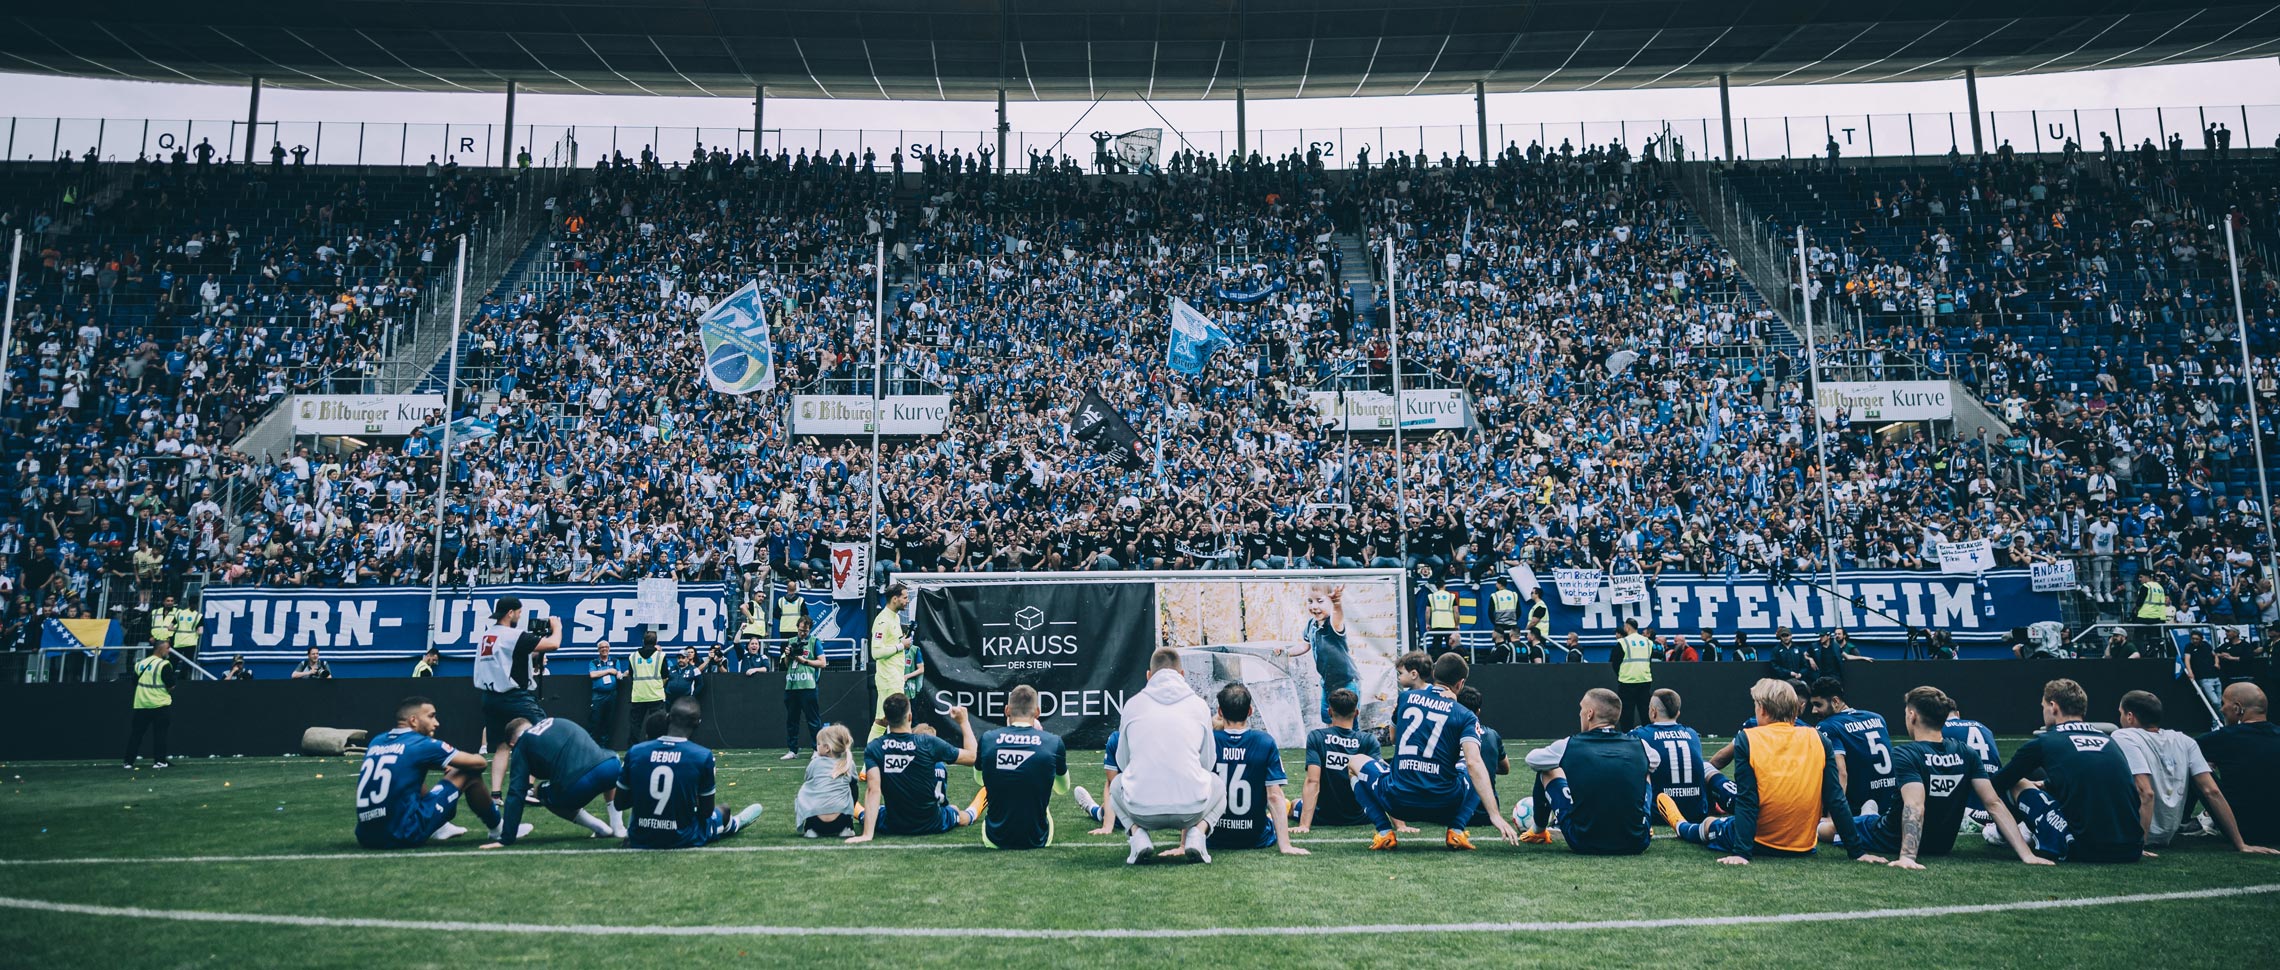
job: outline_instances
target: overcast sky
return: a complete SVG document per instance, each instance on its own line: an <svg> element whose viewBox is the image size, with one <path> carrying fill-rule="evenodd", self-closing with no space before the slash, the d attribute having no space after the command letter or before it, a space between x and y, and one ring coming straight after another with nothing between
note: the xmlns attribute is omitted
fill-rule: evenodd
<svg viewBox="0 0 2280 970"><path fill-rule="evenodd" d="M2187 108L2218 103L2280 102L2280 60L2258 60L2070 74L1980 79L1981 109L1992 112L2089 108ZM225 122L246 116L245 88L0 74L0 113L27 118L195 119ZM503 96L470 94L340 93L269 88L262 95L264 121L494 124L501 118ZM1907 84L1738 87L1732 93L1736 118L1965 111L1961 79ZM1718 117L1716 88L1490 95L1491 125ZM749 99L659 98L524 95L518 100L517 124L750 127ZM1475 110L1469 95L1405 98L1340 98L1250 102L1249 128L1272 129L1472 124ZM987 130L995 108L985 102L768 100L767 127L787 130L827 128ZM1162 126L1148 106L1132 100L1091 106L1081 102L1023 102L1017 93L1010 106L1012 129L1051 137L1077 124L1073 152L1085 132ZM1154 103L1171 125L1192 137L1235 127L1232 101ZM2280 107L2248 112L2249 139L2264 146L2280 135ZM2172 111L2164 119L2172 130L2194 131L2196 113ZM1758 124L1750 136L1761 143L1772 126ZM1810 146L1797 134L1799 152L1817 150L1818 132ZM106 154L119 151L115 133L104 141ZM310 136L293 131L283 136L288 144ZM65 134L65 142L93 140L87 135ZM630 154L638 149L627 136L619 143ZM2099 129L2085 122L2092 148Z"/></svg>

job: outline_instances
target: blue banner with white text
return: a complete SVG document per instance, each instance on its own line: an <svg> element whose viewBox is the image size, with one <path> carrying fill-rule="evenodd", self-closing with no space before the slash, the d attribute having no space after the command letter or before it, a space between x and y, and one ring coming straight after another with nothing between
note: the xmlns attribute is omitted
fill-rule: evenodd
<svg viewBox="0 0 2280 970"><path fill-rule="evenodd" d="M494 601L510 595L521 600L528 615L561 617L566 641L559 656L589 656L604 638L620 650L638 644L643 629L654 629L663 648L706 647L723 642L728 622L721 583L681 583L677 602L660 623L638 623L639 586L629 583L592 585L511 585L446 588L434 594L440 623L431 624L427 587L360 587L329 589L258 587L207 587L203 593L204 630L200 645L201 657L243 656L249 661L299 660L313 646L331 663L416 657L428 646L433 625L435 644L448 659L472 656L471 636L488 624Z"/></svg>

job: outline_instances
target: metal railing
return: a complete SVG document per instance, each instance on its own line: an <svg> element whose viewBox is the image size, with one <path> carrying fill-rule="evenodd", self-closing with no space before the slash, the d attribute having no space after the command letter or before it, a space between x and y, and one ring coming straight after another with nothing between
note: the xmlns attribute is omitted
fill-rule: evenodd
<svg viewBox="0 0 2280 970"><path fill-rule="evenodd" d="M497 167L507 150L531 152L534 166L583 167L619 154L636 162L648 151L663 164L686 163L698 149L749 152L756 144L751 127L494 124L342 121L262 121L255 133L257 161L266 162L271 145L305 150L308 163L332 165L423 165L430 159L473 167ZM2071 139L2086 152L2100 152L2109 138L2117 151L2177 137L2196 150L2208 125L2225 125L2235 152L2272 146L2280 131L2280 105L2098 107L1983 112L1982 142L1989 153L2010 142L2018 152L2057 152ZM1833 142L1842 158L1932 156L1973 152L1971 114L1950 112L1734 117L1732 157L1754 160L1824 157ZM49 161L64 151L119 162L211 145L214 162L239 161L245 145L244 120L15 117L0 125L0 159ZM1224 130L1165 130L1163 152L1187 150L1226 158L1239 143L1267 158L1317 153L1327 168L1352 168L1365 152L1373 165L1398 152L1432 159L1479 156L1481 127L1462 123L1447 125L1337 126ZM1637 120L1496 122L1488 126L1490 153L1539 145L1547 151L1619 143L1637 150L1662 135L1697 157L1722 159L1729 155L1724 126L1718 116ZM871 156L878 171L891 170L893 153L902 152L906 171L918 170L917 150L995 152L997 133L987 129L764 128L756 142L767 153ZM1031 152L1089 160L1096 146L1081 133L1008 131L1006 171L1025 171Z"/></svg>

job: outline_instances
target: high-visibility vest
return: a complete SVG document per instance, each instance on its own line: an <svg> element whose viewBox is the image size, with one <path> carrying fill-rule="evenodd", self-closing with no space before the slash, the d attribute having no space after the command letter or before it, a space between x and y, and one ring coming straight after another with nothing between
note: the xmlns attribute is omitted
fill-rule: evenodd
<svg viewBox="0 0 2280 970"><path fill-rule="evenodd" d="M1458 596L1449 590L1436 590L1428 595L1428 628L1435 630L1454 630L1458 626L1457 611Z"/></svg>
<svg viewBox="0 0 2280 970"><path fill-rule="evenodd" d="M136 674L136 685L132 705L134 709L153 709L170 706L172 702L171 693L165 683L165 677L172 660L152 655L137 661L134 667Z"/></svg>
<svg viewBox="0 0 2280 970"><path fill-rule="evenodd" d="M783 636L795 635L798 631L798 620L805 610L804 599L795 595L789 595L777 601L778 611L778 633Z"/></svg>
<svg viewBox="0 0 2280 970"><path fill-rule="evenodd" d="M2144 599L2137 613L2139 619L2152 622L2167 622L2170 615L2165 588L2157 580L2144 583Z"/></svg>
<svg viewBox="0 0 2280 970"><path fill-rule="evenodd" d="M431 677L435 675L435 666L424 658L416 664L412 674L413 678Z"/></svg>
<svg viewBox="0 0 2280 970"><path fill-rule="evenodd" d="M171 644L174 638L173 619L174 610L167 608L161 608L154 611L151 618L151 636L154 641Z"/></svg>
<svg viewBox="0 0 2280 970"><path fill-rule="evenodd" d="M176 649L194 649L199 641L200 614L187 608L178 608L175 612L172 623L173 631L173 642Z"/></svg>
<svg viewBox="0 0 2280 970"><path fill-rule="evenodd" d="M646 659L637 651L630 658L632 687L631 703L656 703L664 701L664 669L666 653L661 649Z"/></svg>
<svg viewBox="0 0 2280 970"><path fill-rule="evenodd" d="M1494 623L1500 626L1517 625L1518 619L1519 595L1512 590L1499 588L1490 595Z"/></svg>
<svg viewBox="0 0 2280 970"><path fill-rule="evenodd" d="M1547 640L1550 638L1548 604L1538 599L1530 606L1528 627Z"/></svg>
<svg viewBox="0 0 2280 970"><path fill-rule="evenodd" d="M1653 643L1644 636L1633 634L1624 636L1619 640L1618 649L1622 651L1622 661L1618 670L1618 682L1626 684L1648 683L1652 681L1651 662Z"/></svg>
<svg viewBox="0 0 2280 970"><path fill-rule="evenodd" d="M761 602L756 600L748 600L745 607L745 621L740 630L740 637L765 638L767 633L767 625Z"/></svg>

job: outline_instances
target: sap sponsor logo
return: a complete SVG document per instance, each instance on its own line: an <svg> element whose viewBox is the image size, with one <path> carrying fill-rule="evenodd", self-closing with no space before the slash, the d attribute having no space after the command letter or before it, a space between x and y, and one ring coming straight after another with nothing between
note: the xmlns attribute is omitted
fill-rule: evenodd
<svg viewBox="0 0 2280 970"><path fill-rule="evenodd" d="M1936 798L1950 797L1962 787L1963 776L1959 774L1934 774L1930 776L1927 788L1929 797Z"/></svg>
<svg viewBox="0 0 2280 970"><path fill-rule="evenodd" d="M915 755L907 754L890 754L883 757L883 766L886 773L897 774L904 772L915 761Z"/></svg>
<svg viewBox="0 0 2280 970"><path fill-rule="evenodd" d="M1023 765L1034 755L1035 751L1023 749L1008 749L1002 748L997 751L994 761L996 768L1000 770L1014 770L1019 768Z"/></svg>
<svg viewBox="0 0 2280 970"><path fill-rule="evenodd" d="M2091 735L2075 734L2070 735L2069 739L2077 751L2092 752L2105 750L2110 739L2102 735Z"/></svg>

